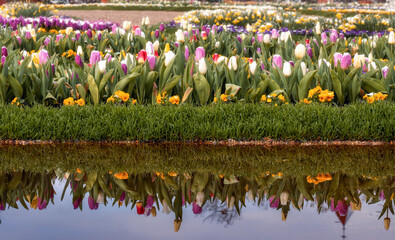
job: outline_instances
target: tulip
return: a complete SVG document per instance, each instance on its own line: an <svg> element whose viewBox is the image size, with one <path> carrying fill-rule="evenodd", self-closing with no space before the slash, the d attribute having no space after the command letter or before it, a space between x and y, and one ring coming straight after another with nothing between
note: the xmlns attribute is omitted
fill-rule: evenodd
<svg viewBox="0 0 395 240"><path fill-rule="evenodd" d="M212 57L215 64L217 64L218 60L220 55L218 54L213 54Z"/></svg>
<svg viewBox="0 0 395 240"><path fill-rule="evenodd" d="M281 56L276 54L277 55L273 55L272 58L272 64L273 68L276 68L277 67L281 69L282 67L282 60Z"/></svg>
<svg viewBox="0 0 395 240"><path fill-rule="evenodd" d="M253 61L253 62L249 64L250 73L253 75L255 74L256 69L257 65L256 61Z"/></svg>
<svg viewBox="0 0 395 240"><path fill-rule="evenodd" d="M137 214L140 215L144 214L145 210L143 206L143 203L141 202L137 202L136 205Z"/></svg>
<svg viewBox="0 0 395 240"><path fill-rule="evenodd" d="M151 215L154 217L158 216L157 215L156 207L154 205L151 209Z"/></svg>
<svg viewBox="0 0 395 240"><path fill-rule="evenodd" d="M227 58L224 56L219 56L216 64L218 64L224 61L227 62Z"/></svg>
<svg viewBox="0 0 395 240"><path fill-rule="evenodd" d="M100 191L97 197L96 201L97 203L104 204L104 193Z"/></svg>
<svg viewBox="0 0 395 240"><path fill-rule="evenodd" d="M305 63L303 62L302 61L300 65L302 72L303 76L305 76L307 72L307 68Z"/></svg>
<svg viewBox="0 0 395 240"><path fill-rule="evenodd" d="M101 60L103 61L99 61L98 64L99 70L102 75L106 70L106 63L107 65L106 60Z"/></svg>
<svg viewBox="0 0 395 240"><path fill-rule="evenodd" d="M265 67L262 61L261 64L261 69L264 70L265 70Z"/></svg>
<svg viewBox="0 0 395 240"><path fill-rule="evenodd" d="M198 214L202 213L202 207L194 201L192 204L193 209L192 209L194 214Z"/></svg>
<svg viewBox="0 0 395 240"><path fill-rule="evenodd" d="M55 74L55 65L53 64L51 64L51 67L53 75Z"/></svg>
<svg viewBox="0 0 395 240"><path fill-rule="evenodd" d="M101 60L101 56L99 51L93 51L91 52L90 61L90 65L94 65Z"/></svg>
<svg viewBox="0 0 395 240"><path fill-rule="evenodd" d="M227 202L227 207L229 210L233 210L235 201L235 197L233 196L231 196L229 200L229 197L226 198Z"/></svg>
<svg viewBox="0 0 395 240"><path fill-rule="evenodd" d="M7 57L3 56L1 57L1 61L2 67L4 65Z"/></svg>
<svg viewBox="0 0 395 240"><path fill-rule="evenodd" d="M363 64L364 66L365 56L363 55L358 55L358 54L357 52L354 56L354 60L353 64L355 68L361 68L362 66Z"/></svg>
<svg viewBox="0 0 395 240"><path fill-rule="evenodd" d="M258 47L257 49L257 53L261 54L261 48Z"/></svg>
<svg viewBox="0 0 395 240"><path fill-rule="evenodd" d="M16 38L19 44L20 46L21 44L21 39L18 35Z"/></svg>
<svg viewBox="0 0 395 240"><path fill-rule="evenodd" d="M205 75L207 71L207 67L206 62L204 58L201 58L198 63L198 68L200 73L204 75L204 73Z"/></svg>
<svg viewBox="0 0 395 240"><path fill-rule="evenodd" d="M47 51L43 49L43 50L40 51L38 57L39 55L39 62L40 64L44 64L48 61L49 57L49 55Z"/></svg>
<svg viewBox="0 0 395 240"><path fill-rule="evenodd" d="M320 34L321 34L321 29L320 22L318 21L315 27L315 31L317 35Z"/></svg>
<svg viewBox="0 0 395 240"><path fill-rule="evenodd" d="M137 36L141 36L142 34L141 29L140 28L136 28L134 34Z"/></svg>
<svg viewBox="0 0 395 240"><path fill-rule="evenodd" d="M291 38L291 34L288 30L287 32L282 32L280 36L280 40L286 42Z"/></svg>
<svg viewBox="0 0 395 240"><path fill-rule="evenodd" d="M32 38L30 31L27 31L25 34L25 38L29 40L30 39Z"/></svg>
<svg viewBox="0 0 395 240"><path fill-rule="evenodd" d="M166 53L170 51L170 47L169 43L166 43L164 50L165 54Z"/></svg>
<svg viewBox="0 0 395 240"><path fill-rule="evenodd" d="M154 199L153 196L149 195L147 198L147 203L146 207L151 208L152 208L154 203Z"/></svg>
<svg viewBox="0 0 395 240"><path fill-rule="evenodd" d="M162 32L165 30L165 27L163 23L161 23L159 27L159 31Z"/></svg>
<svg viewBox="0 0 395 240"><path fill-rule="evenodd" d="M168 214L170 213L170 209L166 201L163 199L162 202L163 207L162 212Z"/></svg>
<svg viewBox="0 0 395 240"><path fill-rule="evenodd" d="M324 31L321 35L321 41L325 46L327 43L327 36L325 32Z"/></svg>
<svg viewBox="0 0 395 240"><path fill-rule="evenodd" d="M8 51L6 47L4 45L1 50L1 56L3 56L7 57L8 55Z"/></svg>
<svg viewBox="0 0 395 240"><path fill-rule="evenodd" d="M90 29L88 29L86 33L88 37L88 38L92 38L93 37L92 30Z"/></svg>
<svg viewBox="0 0 395 240"><path fill-rule="evenodd" d="M67 27L65 31L66 33L66 35L70 35L73 31L73 28L71 27Z"/></svg>
<svg viewBox="0 0 395 240"><path fill-rule="evenodd" d="M39 210L42 210L46 208L47 204L47 202L45 200L38 197L37 198L37 206Z"/></svg>
<svg viewBox="0 0 395 240"><path fill-rule="evenodd" d="M159 38L159 30L155 30L154 34L157 39Z"/></svg>
<svg viewBox="0 0 395 240"><path fill-rule="evenodd" d="M197 49L196 47L195 56L195 61L199 61L200 59L205 57L205 49L202 47L198 47Z"/></svg>
<svg viewBox="0 0 395 240"><path fill-rule="evenodd" d="M388 78L387 77L389 71L389 68L386 66L382 68L382 73L384 78Z"/></svg>
<svg viewBox="0 0 395 240"><path fill-rule="evenodd" d="M35 42L36 39L36 34L35 29L31 29L30 32L31 36Z"/></svg>
<svg viewBox="0 0 395 240"><path fill-rule="evenodd" d="M182 220L181 222L180 218L179 220L174 220L174 232L178 232L180 228Z"/></svg>
<svg viewBox="0 0 395 240"><path fill-rule="evenodd" d="M389 34L388 41L389 44L395 44L395 35L393 31L392 30Z"/></svg>
<svg viewBox="0 0 395 240"><path fill-rule="evenodd" d="M99 205L99 204L95 202L93 198L90 196L88 198L88 204L90 209L93 210L97 210Z"/></svg>
<svg viewBox="0 0 395 240"><path fill-rule="evenodd" d="M295 49L295 55L297 59L301 59L305 56L306 52L306 47L302 44L298 44Z"/></svg>
<svg viewBox="0 0 395 240"><path fill-rule="evenodd" d="M269 199L271 209L272 208L278 208L280 201L278 197L277 200L275 196L271 196Z"/></svg>
<svg viewBox="0 0 395 240"><path fill-rule="evenodd" d="M126 60L122 60L124 61L121 61L121 67L125 75L127 74L128 70L127 63L126 65Z"/></svg>
<svg viewBox="0 0 395 240"><path fill-rule="evenodd" d="M352 61L351 56L349 53L344 53L342 58L341 61L341 67L343 70L347 70L351 64Z"/></svg>
<svg viewBox="0 0 395 240"><path fill-rule="evenodd" d="M83 62L80 55L76 55L75 58L75 62L78 66L83 67Z"/></svg>
<svg viewBox="0 0 395 240"><path fill-rule="evenodd" d="M147 52L144 50L140 50L140 52L138 54L138 62L142 64L143 63L147 60Z"/></svg>
<svg viewBox="0 0 395 240"><path fill-rule="evenodd" d="M179 28L177 32L176 30L175 36L176 34L176 41L179 42L184 42L185 40L183 31L180 29Z"/></svg>
<svg viewBox="0 0 395 240"><path fill-rule="evenodd" d="M308 56L311 58L313 57L313 51L311 47L309 45L307 48L307 52L306 50Z"/></svg>
<svg viewBox="0 0 395 240"><path fill-rule="evenodd" d="M76 199L73 203L74 210L75 209L76 209L80 206L81 202L81 198Z"/></svg>
<svg viewBox="0 0 395 240"><path fill-rule="evenodd" d="M237 60L235 56L233 56L229 59L228 68L229 70L233 69L233 71L236 71L238 66L237 65Z"/></svg>
<svg viewBox="0 0 395 240"><path fill-rule="evenodd" d="M132 24L131 21L124 21L123 24L123 29L127 31L131 29Z"/></svg>
<svg viewBox="0 0 395 240"><path fill-rule="evenodd" d="M343 56L341 53L336 52L334 55L334 65L336 68L339 61L341 64L341 60Z"/></svg>
<svg viewBox="0 0 395 240"><path fill-rule="evenodd" d="M174 43L176 48L180 47L179 46L179 42L176 42Z"/></svg>
<svg viewBox="0 0 395 240"><path fill-rule="evenodd" d="M202 30L201 36L203 40L206 40L207 38L207 32L203 31Z"/></svg>
<svg viewBox="0 0 395 240"><path fill-rule="evenodd" d="M79 46L78 45L76 54L80 56L84 56L82 55L84 54L81 46Z"/></svg>
<svg viewBox="0 0 395 240"><path fill-rule="evenodd" d="M258 42L262 43L260 42L262 42L264 38L263 34L259 33L258 32L257 37Z"/></svg>
<svg viewBox="0 0 395 240"><path fill-rule="evenodd" d="M219 48L220 46L220 42L218 40L215 44L215 48Z"/></svg>
<svg viewBox="0 0 395 240"><path fill-rule="evenodd" d="M196 198L196 204L201 207L202 207L205 197L205 196L204 192L201 191L197 193Z"/></svg>
<svg viewBox="0 0 395 240"><path fill-rule="evenodd" d="M339 38L342 40L344 40L344 34L342 32L339 34Z"/></svg>
<svg viewBox="0 0 395 240"><path fill-rule="evenodd" d="M78 39L79 41L79 39L81 35L80 31L75 31L77 41Z"/></svg>
<svg viewBox="0 0 395 240"><path fill-rule="evenodd" d="M334 28L331 32L330 37L330 41L332 42L336 42L338 38L338 34L336 30Z"/></svg>
<svg viewBox="0 0 395 240"><path fill-rule="evenodd" d="M263 41L265 44L269 44L271 42L270 35L269 34L265 34L263 37Z"/></svg>
<svg viewBox="0 0 395 240"><path fill-rule="evenodd" d="M282 192L280 195L280 201L281 205L286 205L288 201L289 195L289 193L287 192Z"/></svg>
<svg viewBox="0 0 395 240"><path fill-rule="evenodd" d="M165 66L167 67L170 63L175 57L175 55L172 51L168 51L170 52L165 53Z"/></svg>
<svg viewBox="0 0 395 240"><path fill-rule="evenodd" d="M331 203L331 211L334 212L338 212L340 216L345 216L347 214L348 210L348 206L344 200L340 200L337 202L337 206L335 208L334 205L334 201L332 198Z"/></svg>
<svg viewBox="0 0 395 240"><path fill-rule="evenodd" d="M118 28L116 24L113 24L112 27L112 33L115 34L116 34L117 30L117 28Z"/></svg>
<svg viewBox="0 0 395 240"><path fill-rule="evenodd" d="M157 39L153 44L153 48L155 52L158 52L159 48L159 42Z"/></svg>
<svg viewBox="0 0 395 240"><path fill-rule="evenodd" d="M384 226L385 230L389 230L390 226L391 219L387 217L385 217L384 220Z"/></svg>
<svg viewBox="0 0 395 240"><path fill-rule="evenodd" d="M279 34L278 32L275 28L274 30L273 28L271 37L276 40L277 38L278 40Z"/></svg>
<svg viewBox="0 0 395 240"><path fill-rule="evenodd" d="M284 65L283 72L286 77L287 77L291 76L292 72L291 66L290 62L285 62Z"/></svg>
<svg viewBox="0 0 395 240"><path fill-rule="evenodd" d="M190 55L188 46L185 46L185 50L184 54L185 60L188 60L189 59L189 55Z"/></svg>
<svg viewBox="0 0 395 240"><path fill-rule="evenodd" d="M142 26L146 25L145 24L145 18L143 16L142 21Z"/></svg>
<svg viewBox="0 0 395 240"><path fill-rule="evenodd" d="M155 56L151 55L150 54L147 58L147 60L149 64L150 70L152 71L154 70L156 61Z"/></svg>
<svg viewBox="0 0 395 240"><path fill-rule="evenodd" d="M372 70L371 68L375 69L374 70L377 69L377 66L375 62L372 62L368 64L368 71Z"/></svg>

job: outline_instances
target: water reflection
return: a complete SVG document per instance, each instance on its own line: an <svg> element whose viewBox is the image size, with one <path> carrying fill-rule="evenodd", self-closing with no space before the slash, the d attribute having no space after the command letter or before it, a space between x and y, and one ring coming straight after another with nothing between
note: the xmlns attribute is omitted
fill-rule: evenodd
<svg viewBox="0 0 395 240"><path fill-rule="evenodd" d="M185 210L202 217L203 222L215 222L225 226L235 225L243 215L242 211L252 205L273 210L284 222L290 218L289 213L292 208L299 211L314 208L320 214L329 211L336 215L340 223L344 226L353 213L371 205L378 205L381 209L377 216L387 231L390 227L391 217L394 213L393 209L395 186L395 176L383 176L379 177L351 175L339 172L292 176L279 172L274 173L264 172L259 175L241 176L230 174L220 174L204 172L157 172L131 173L126 171L111 172L88 171L78 168L73 171L54 170L37 172L29 171L0 172L0 209L5 212L9 209L21 207L28 209L43 210L54 207L54 196L58 196L64 201L68 200L75 210L96 210L106 206L123 208L127 211L132 211L142 216L155 217L161 212L172 216L174 232L178 232L184 223ZM63 191L55 191L54 185L62 183ZM2 221L8 221L3 217ZM371 221L376 221L373 217Z"/></svg>

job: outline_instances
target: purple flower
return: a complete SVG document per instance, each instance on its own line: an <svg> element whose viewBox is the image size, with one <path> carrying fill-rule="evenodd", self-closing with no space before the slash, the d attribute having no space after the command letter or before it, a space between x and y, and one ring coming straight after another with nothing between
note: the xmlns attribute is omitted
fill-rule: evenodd
<svg viewBox="0 0 395 240"><path fill-rule="evenodd" d="M325 46L327 43L327 36L325 32L324 32L322 33L321 34L321 41Z"/></svg>
<svg viewBox="0 0 395 240"><path fill-rule="evenodd" d="M382 73L384 78L388 78L387 77L389 71L389 68L386 66L382 68Z"/></svg>
<svg viewBox="0 0 395 240"><path fill-rule="evenodd" d="M346 200L339 200L337 203L336 208L334 205L334 201L332 198L331 203L331 211L334 212L338 212L340 216L345 216L347 214L348 210L348 206L345 201Z"/></svg>
<svg viewBox="0 0 395 240"><path fill-rule="evenodd" d="M335 53L334 56L334 65L336 68L339 61L341 62L341 60L343 56L343 55L339 53Z"/></svg>
<svg viewBox="0 0 395 240"><path fill-rule="evenodd" d="M85 33L87 34L88 38L92 38L92 30L91 29L87 29L89 30Z"/></svg>
<svg viewBox="0 0 395 240"><path fill-rule="evenodd" d="M348 53L344 53L342 58L341 61L341 68L344 70L348 69L349 67L352 63L351 55Z"/></svg>
<svg viewBox="0 0 395 240"><path fill-rule="evenodd" d="M196 47L195 56L195 61L199 61L200 59L205 57L205 49L202 47L198 47L197 49Z"/></svg>
<svg viewBox="0 0 395 240"><path fill-rule="evenodd" d="M16 38L19 44L20 46L21 44L21 39L18 35Z"/></svg>
<svg viewBox="0 0 395 240"><path fill-rule="evenodd" d="M83 62L81 57L79 56L81 55L76 55L75 60L76 64L81 67L83 67Z"/></svg>
<svg viewBox="0 0 395 240"><path fill-rule="evenodd" d="M94 65L101 60L101 56L99 51L93 51L91 52L90 61L90 65L92 66Z"/></svg>
<svg viewBox="0 0 395 240"><path fill-rule="evenodd" d="M114 24L112 26L112 33L115 34L116 34L117 26L118 25Z"/></svg>
<svg viewBox="0 0 395 240"><path fill-rule="evenodd" d="M159 38L159 30L155 30L155 37L158 38Z"/></svg>
<svg viewBox="0 0 395 240"><path fill-rule="evenodd" d="M259 33L257 36L258 43L259 41L261 43L263 40L263 36L264 38L263 34Z"/></svg>
<svg viewBox="0 0 395 240"><path fill-rule="evenodd" d="M313 56L313 51L311 47L309 45L307 48L307 51L306 51L309 57L312 58Z"/></svg>
<svg viewBox="0 0 395 240"><path fill-rule="evenodd" d="M273 55L272 60L272 64L273 68L276 68L277 67L281 69L282 67L282 58L281 56L276 54L277 55Z"/></svg>
<svg viewBox="0 0 395 240"><path fill-rule="evenodd" d="M264 70L265 70L265 67L262 61L261 64L261 69Z"/></svg>
<svg viewBox="0 0 395 240"><path fill-rule="evenodd" d="M289 63L290 63L293 68L294 66L294 62L293 61L289 61Z"/></svg>
<svg viewBox="0 0 395 240"><path fill-rule="evenodd" d="M98 203L94 201L94 200L90 195L88 198L88 204L90 209L93 210L97 210L99 205Z"/></svg>
<svg viewBox="0 0 395 240"><path fill-rule="evenodd" d="M32 38L31 33L30 31L26 31L25 36L26 39L31 39Z"/></svg>
<svg viewBox="0 0 395 240"><path fill-rule="evenodd" d="M76 31L76 39L79 40L81 35L82 34L78 31L77 33Z"/></svg>
<svg viewBox="0 0 395 240"><path fill-rule="evenodd" d="M147 58L147 60L149 64L150 70L153 71L155 67L155 63L156 61L155 56L151 55L148 55Z"/></svg>
<svg viewBox="0 0 395 240"><path fill-rule="evenodd" d="M279 36L280 35L276 29L273 29L272 32L272 36L270 36L274 39L277 39Z"/></svg>
<svg viewBox="0 0 395 240"><path fill-rule="evenodd" d="M102 34L103 33L99 32L97 37L99 41L102 39Z"/></svg>
<svg viewBox="0 0 395 240"><path fill-rule="evenodd" d="M154 200L153 196L149 195L147 198L147 203L146 207L151 208L152 208L153 204L154 204Z"/></svg>
<svg viewBox="0 0 395 240"><path fill-rule="evenodd" d="M76 199L73 203L73 205L74 209L77 209L81 203L81 198Z"/></svg>
<svg viewBox="0 0 395 240"><path fill-rule="evenodd" d="M8 51L6 47L4 45L1 50L1 56L3 56L7 57L8 55Z"/></svg>
<svg viewBox="0 0 395 240"><path fill-rule="evenodd" d="M257 53L259 53L260 55L261 51L261 48L258 47L257 49Z"/></svg>
<svg viewBox="0 0 395 240"><path fill-rule="evenodd" d="M140 36L141 34L141 29L140 28L136 28L135 30L135 34L136 36Z"/></svg>
<svg viewBox="0 0 395 240"><path fill-rule="evenodd" d="M36 199L38 200L38 204L37 205L39 210L42 210L46 208L47 204L47 202L39 197Z"/></svg>
<svg viewBox="0 0 395 240"><path fill-rule="evenodd" d="M280 201L278 197L276 200L274 195L269 198L270 206L272 208L278 208Z"/></svg>
<svg viewBox="0 0 395 240"><path fill-rule="evenodd" d="M48 45L50 42L50 38L46 37L44 41L45 46L49 46Z"/></svg>
<svg viewBox="0 0 395 240"><path fill-rule="evenodd" d="M51 64L51 67L53 75L55 74L55 65L53 64ZM52 193L52 198L53 196L53 191Z"/></svg>
<svg viewBox="0 0 395 240"><path fill-rule="evenodd" d="M236 37L239 42L241 43L242 41L241 37L239 36Z"/></svg>
<svg viewBox="0 0 395 240"><path fill-rule="evenodd" d="M179 47L179 43L177 42L175 42L175 47L178 48Z"/></svg>
<svg viewBox="0 0 395 240"><path fill-rule="evenodd" d="M344 35L345 34L341 33L340 32L339 37L341 40L344 40Z"/></svg>
<svg viewBox="0 0 395 240"><path fill-rule="evenodd" d="M255 39L255 37L252 37L251 42L252 43L254 43Z"/></svg>
<svg viewBox="0 0 395 240"><path fill-rule="evenodd" d="M165 30L165 27L163 23L161 23L159 27L159 31L162 32Z"/></svg>
<svg viewBox="0 0 395 240"><path fill-rule="evenodd" d="M122 193L120 197L119 201L121 201L121 202L125 200L126 195L125 192L122 192Z"/></svg>
<svg viewBox="0 0 395 240"><path fill-rule="evenodd" d="M185 53L184 54L185 60L188 60L189 59L189 55L190 55L188 46L185 46Z"/></svg>
<svg viewBox="0 0 395 240"><path fill-rule="evenodd" d="M336 42L338 37L338 35L337 31L333 29L331 32L330 37L330 41L332 42Z"/></svg>
<svg viewBox="0 0 395 240"><path fill-rule="evenodd" d="M127 65L124 63L122 63L121 66L125 74L126 75L128 71Z"/></svg>
<svg viewBox="0 0 395 240"><path fill-rule="evenodd" d="M0 210L3 211L5 210L5 208L2 201L0 201Z"/></svg>
<svg viewBox="0 0 395 240"><path fill-rule="evenodd" d="M61 34L57 35L56 36L56 40L54 41L59 42L63 37L63 35Z"/></svg>
<svg viewBox="0 0 395 240"><path fill-rule="evenodd" d="M192 209L194 214L201 214L202 212L202 207L199 206L196 202L197 201L193 201L192 205L193 209Z"/></svg>

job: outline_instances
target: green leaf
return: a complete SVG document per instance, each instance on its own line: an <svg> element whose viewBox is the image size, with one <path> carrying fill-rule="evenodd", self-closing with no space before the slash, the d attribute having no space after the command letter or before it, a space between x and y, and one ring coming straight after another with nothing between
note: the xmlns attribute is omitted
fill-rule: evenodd
<svg viewBox="0 0 395 240"><path fill-rule="evenodd" d="M92 102L93 100L94 105L98 105L99 103L99 94L98 87L95 81L93 76L89 74L88 77L88 85L90 93L92 97Z"/></svg>
<svg viewBox="0 0 395 240"><path fill-rule="evenodd" d="M194 84L194 88L199 100L199 103L202 105L206 105L209 98L210 92L210 86L208 82L205 77L202 74L198 73L200 74L195 74L193 77Z"/></svg>
<svg viewBox="0 0 395 240"><path fill-rule="evenodd" d="M7 80L11 87L14 93L15 97L19 97L18 98L22 97L23 93L23 89L21 85L18 80L17 80L13 77L10 75L8 75Z"/></svg>
<svg viewBox="0 0 395 240"><path fill-rule="evenodd" d="M123 91L127 85L131 84L134 85L135 83L136 78L140 75L140 72L135 72L127 75L116 84L114 90L114 94L117 91Z"/></svg>
<svg viewBox="0 0 395 240"><path fill-rule="evenodd" d="M307 95L309 90L310 84L313 79L314 76L318 70L314 70L307 73L301 80L298 86L298 95L299 99L304 99Z"/></svg>

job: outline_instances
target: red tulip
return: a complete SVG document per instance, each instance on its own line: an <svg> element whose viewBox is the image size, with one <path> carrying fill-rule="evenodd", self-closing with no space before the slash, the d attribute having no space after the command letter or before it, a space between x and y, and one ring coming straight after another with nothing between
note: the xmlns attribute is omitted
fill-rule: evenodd
<svg viewBox="0 0 395 240"><path fill-rule="evenodd" d="M143 203L141 202L137 202L136 204L137 214L141 215L144 214L145 210L143 206Z"/></svg>
<svg viewBox="0 0 395 240"><path fill-rule="evenodd" d="M147 59L147 52L144 50L140 50L140 52L138 54L138 62L140 63L144 63Z"/></svg>

